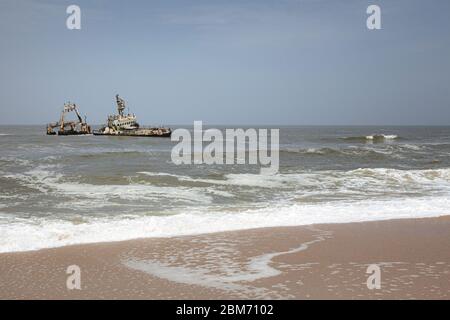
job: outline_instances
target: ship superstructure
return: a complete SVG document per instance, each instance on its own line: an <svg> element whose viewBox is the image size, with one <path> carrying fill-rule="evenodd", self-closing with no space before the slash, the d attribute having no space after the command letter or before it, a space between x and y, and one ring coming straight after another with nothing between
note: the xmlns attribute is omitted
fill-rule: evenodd
<svg viewBox="0 0 450 320"><path fill-rule="evenodd" d="M125 114L124 111L126 108L125 101L116 94L116 101L118 114L110 115L108 117L107 123L107 127L112 128L119 131L122 130L131 130L138 129L139 125L136 120L136 116L133 114Z"/></svg>
<svg viewBox="0 0 450 320"><path fill-rule="evenodd" d="M124 100L117 95L116 96L117 114L109 115L107 119L107 124L97 131L94 131L94 135L110 135L129 136L166 137L170 137L171 133L171 129L162 127L146 128L141 128L137 120L135 115L130 113L125 114L126 104Z"/></svg>

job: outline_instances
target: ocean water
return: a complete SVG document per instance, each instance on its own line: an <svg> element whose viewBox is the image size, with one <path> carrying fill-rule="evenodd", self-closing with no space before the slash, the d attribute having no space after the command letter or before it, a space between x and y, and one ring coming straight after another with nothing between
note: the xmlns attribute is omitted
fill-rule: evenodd
<svg viewBox="0 0 450 320"><path fill-rule="evenodd" d="M164 237L263 227L304 225L318 223L334 223L437 216L449 214L450 202L450 127L280 127L280 173L273 176L260 175L258 165L174 165L169 154L176 143L164 138L74 136L70 137L46 136L44 126L0 126L0 252L23 251L74 244L122 240L146 237Z"/></svg>

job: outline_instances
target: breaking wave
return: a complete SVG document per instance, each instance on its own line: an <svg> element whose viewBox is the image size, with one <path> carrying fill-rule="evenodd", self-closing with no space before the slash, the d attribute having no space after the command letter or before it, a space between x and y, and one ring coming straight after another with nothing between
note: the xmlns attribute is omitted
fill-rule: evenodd
<svg viewBox="0 0 450 320"><path fill-rule="evenodd" d="M337 170L287 173L270 176L255 174L226 174L216 179L196 178L168 173L154 172L141 172L148 176L166 177L195 184L189 188L179 185L175 187L131 183L127 185L97 185L64 181L64 177L43 166L19 175L7 176L42 192L58 194L75 199L85 199L94 205L99 201L115 199L138 201L158 200L165 199L191 202L193 207L180 207L169 214L153 215L125 214L97 217L91 215L83 216L82 222L48 217L11 220L9 216L0 212L0 252L23 251L85 243L116 241L147 237L167 237L265 227L306 225L321 223L342 223L392 219L432 217L449 214L450 202L450 169L410 170L382 169L361 169L346 171ZM276 194L286 190L291 199L276 197L270 202L247 208L232 205L218 208L213 205L212 196L235 197L236 188L250 188L257 193ZM303 201L310 195L332 197L316 201ZM344 194L343 198L336 200L338 194ZM402 196L405 191L408 196ZM222 186L228 187L223 191Z"/></svg>
<svg viewBox="0 0 450 320"><path fill-rule="evenodd" d="M354 170L329 170L290 172L273 175L266 175L246 173L234 173L219 175L213 178L201 178L162 172L139 172L137 173L149 177L166 178L176 181L169 185L169 179L164 186L152 184L152 180L141 182L138 178L124 177L124 184L99 184L85 183L68 178L57 172L54 165L43 165L23 173L13 174L4 174L3 178L15 180L26 186L40 191L44 193L58 193L62 195L82 196L86 198L97 198L101 199L114 198L134 200L156 197L163 197L184 198L188 200L207 203L211 200L205 193L205 185L240 186L282 190L289 189L300 191L311 188L325 192L335 192L337 187L352 189L363 187L367 188L360 191L370 193L375 187L388 191L387 187L394 188L400 187L405 188L410 187L420 191L427 192L431 190L450 190L450 168L436 169L404 170L385 168L362 168ZM179 182L187 182L191 183L188 188Z"/></svg>
<svg viewBox="0 0 450 320"><path fill-rule="evenodd" d="M414 199L399 199L388 201L368 201L310 204L298 204L286 206L240 211L214 212L194 209L171 216L161 216L127 217L108 219L90 219L84 223L75 223L67 221L52 221L35 219L31 222L20 222L0 223L0 252L24 251L78 244L117 241L149 237L168 237L267 227L286 226L294 226L329 223L345 223L393 219L434 217L449 214L450 202L449 196Z"/></svg>
<svg viewBox="0 0 450 320"><path fill-rule="evenodd" d="M108 152L101 151L93 153L87 153L78 155L79 158L88 158L86 159L93 158L99 158L120 157L137 157L142 155L149 154L146 152L136 151L130 150L132 151L126 151L120 150L118 151L106 151ZM81 135L76 136L79 137L83 135Z"/></svg>
<svg viewBox="0 0 450 320"><path fill-rule="evenodd" d="M371 134L373 135L361 136L356 136L348 137L344 137L343 140L354 141L375 141L380 142L388 140L394 140L399 139L399 136L395 135L375 134Z"/></svg>
<svg viewBox="0 0 450 320"><path fill-rule="evenodd" d="M369 157L371 156L376 157L384 155L389 154L396 150L390 150L374 149L354 147L342 148L335 148L323 147L321 148L285 148L280 150L280 154L285 153L297 154L305 156L319 156L324 157L331 156L358 156Z"/></svg>
<svg viewBox="0 0 450 320"><path fill-rule="evenodd" d="M127 184L98 184L82 183L75 181L70 181L60 173L56 173L53 164L46 166L40 166L34 169L21 174L10 174L4 175L4 178L12 179L18 181L29 188L37 190L43 193L86 199L87 201L96 200L101 200L105 201L117 199L133 201L139 201L166 198L173 201L181 201L191 203L211 203L211 197L200 190L195 190L183 187L158 186L145 184L134 183L130 178Z"/></svg>

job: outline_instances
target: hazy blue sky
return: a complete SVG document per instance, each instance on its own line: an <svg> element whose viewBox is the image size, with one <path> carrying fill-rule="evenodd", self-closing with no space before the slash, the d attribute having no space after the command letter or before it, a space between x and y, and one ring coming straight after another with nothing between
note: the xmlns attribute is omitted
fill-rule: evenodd
<svg viewBox="0 0 450 320"><path fill-rule="evenodd" d="M400 0L379 1L351 0L245 0L241 1L185 0L170 1L78 0L0 0L0 124L42 124L57 120L63 103L68 100L76 102L91 123L103 123L108 113L115 111L114 94L119 93L124 99L144 124L191 124L195 119L210 124L450 124L450 0ZM371 31L366 28L366 9L369 4L380 5L382 12L382 30ZM66 25L66 7L71 4L80 5L82 12L82 30L67 30Z"/></svg>

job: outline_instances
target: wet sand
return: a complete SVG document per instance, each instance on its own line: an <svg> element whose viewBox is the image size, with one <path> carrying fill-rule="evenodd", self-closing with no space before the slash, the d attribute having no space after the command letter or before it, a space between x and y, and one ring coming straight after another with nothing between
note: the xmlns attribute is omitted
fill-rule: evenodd
<svg viewBox="0 0 450 320"><path fill-rule="evenodd" d="M450 299L450 217L439 218L400 220L360 223L271 228L162 239L143 239L119 242L72 246L28 252L0 254L0 299L247 299ZM68 275L66 271L69 265L78 265L81 271L81 290L68 290L66 283ZM369 290L366 283L368 276L367 269L370 264L379 265L381 273L381 288Z"/></svg>

